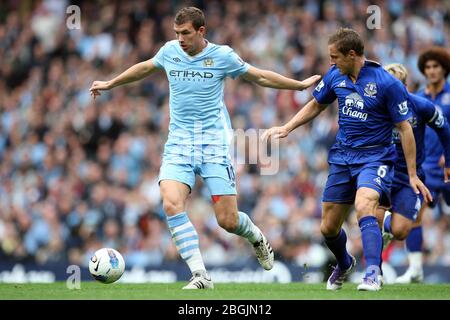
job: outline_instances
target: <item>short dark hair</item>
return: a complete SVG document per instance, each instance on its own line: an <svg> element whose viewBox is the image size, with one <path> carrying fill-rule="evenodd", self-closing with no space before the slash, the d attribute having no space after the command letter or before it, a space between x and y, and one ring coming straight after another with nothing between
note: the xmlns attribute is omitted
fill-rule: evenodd
<svg viewBox="0 0 450 320"><path fill-rule="evenodd" d="M328 45L335 44L337 50L343 54L347 54L350 50L354 50L358 56L362 56L364 53L364 44L361 37L355 30L347 28L340 28L332 35L330 37L328 41Z"/></svg>
<svg viewBox="0 0 450 320"><path fill-rule="evenodd" d="M445 48L436 46L425 50L419 56L418 63L418 67L420 71L424 74L425 67L426 63L430 60L435 60L441 65L445 72L445 77L446 79L450 72L450 54Z"/></svg>
<svg viewBox="0 0 450 320"><path fill-rule="evenodd" d="M175 24L180 25L189 22L191 22L195 30L198 30L201 26L205 26L205 17L203 11L195 7L186 7L181 9L177 12L177 13L174 20Z"/></svg>

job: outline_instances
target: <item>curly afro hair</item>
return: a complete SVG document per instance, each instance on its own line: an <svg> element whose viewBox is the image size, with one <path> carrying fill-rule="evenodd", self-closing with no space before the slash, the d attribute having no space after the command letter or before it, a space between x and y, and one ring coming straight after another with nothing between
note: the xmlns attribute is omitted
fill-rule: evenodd
<svg viewBox="0 0 450 320"><path fill-rule="evenodd" d="M441 47L432 47L424 51L419 55L418 64L418 68L424 75L425 65L429 60L435 60L441 65L445 72L445 77L446 79L450 72L450 54L445 48Z"/></svg>

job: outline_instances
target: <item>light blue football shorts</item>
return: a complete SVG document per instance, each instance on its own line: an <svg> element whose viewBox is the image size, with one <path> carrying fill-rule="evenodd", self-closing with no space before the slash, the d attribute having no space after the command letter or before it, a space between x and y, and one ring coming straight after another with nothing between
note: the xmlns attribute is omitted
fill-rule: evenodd
<svg viewBox="0 0 450 320"><path fill-rule="evenodd" d="M182 156L179 148L175 156L173 147L168 148L166 146L159 175L159 183L163 180L174 180L186 184L192 190L195 184L195 176L198 175L203 178L203 180L209 190L211 195L237 195L236 189L235 172L230 160L226 157L221 155L217 155L213 157L209 156L208 157L204 154L195 160L193 156L192 157L189 152ZM209 161L205 161L206 157Z"/></svg>

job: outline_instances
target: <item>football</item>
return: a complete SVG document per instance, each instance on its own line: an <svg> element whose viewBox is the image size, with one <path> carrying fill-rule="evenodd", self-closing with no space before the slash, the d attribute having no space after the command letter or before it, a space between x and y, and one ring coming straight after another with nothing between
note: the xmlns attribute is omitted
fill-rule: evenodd
<svg viewBox="0 0 450 320"><path fill-rule="evenodd" d="M117 281L121 277L124 272L125 268L125 264L124 260L122 256L117 250L110 248L103 248L96 251L90 259L89 264L89 269L90 273L94 279L102 283L108 284Z"/></svg>

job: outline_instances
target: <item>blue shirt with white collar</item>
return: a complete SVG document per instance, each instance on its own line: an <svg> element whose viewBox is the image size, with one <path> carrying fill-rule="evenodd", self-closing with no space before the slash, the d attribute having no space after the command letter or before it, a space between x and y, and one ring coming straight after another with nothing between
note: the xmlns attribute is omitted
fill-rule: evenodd
<svg viewBox="0 0 450 320"><path fill-rule="evenodd" d="M337 164L362 164L374 161L395 161L396 157L395 147L392 141L392 134L395 124L406 120L412 116L408 104L408 96L404 85L389 73L379 64L366 59L355 83L351 79L348 75L340 73L339 69L334 64L315 89L313 95L319 104L330 104L337 99L339 110L339 128L336 138L336 142L330 152L329 162Z"/></svg>
<svg viewBox="0 0 450 320"><path fill-rule="evenodd" d="M440 110L430 101L424 98L408 92L409 98L409 106L413 116L408 120L412 127L416 144L416 158L417 170L419 177L423 178L423 170L422 165L425 159L425 152L426 148L425 137L425 130L429 128L438 135L438 141L445 145L445 156L446 162L450 162L450 126ZM395 180L399 183L409 185L409 179L407 173L407 166L398 132L395 128L392 136L395 144L396 143L398 159L395 163Z"/></svg>
<svg viewBox="0 0 450 320"><path fill-rule="evenodd" d="M423 166L424 170L431 171L435 172L437 176L438 175L443 177L443 169L439 166L439 162L440 158L444 153L444 149L438 136L436 132L430 128L426 128L425 135L425 139L426 145L425 150L426 154L425 159ZM450 121L450 83L446 82L441 92L436 95L434 99L432 98L431 94L427 94L424 90L420 90L417 95L425 98L432 102L440 111L444 116L449 123ZM446 166L450 168L450 161L446 158Z"/></svg>

